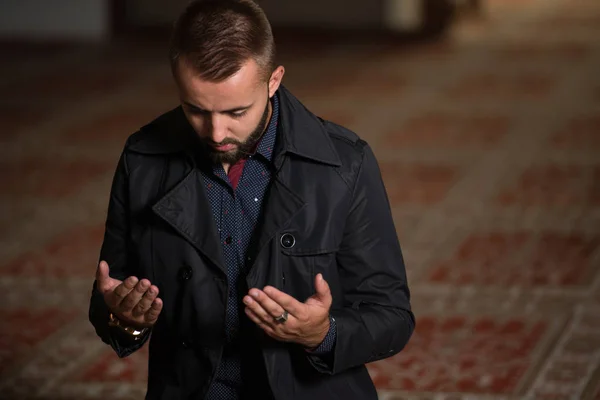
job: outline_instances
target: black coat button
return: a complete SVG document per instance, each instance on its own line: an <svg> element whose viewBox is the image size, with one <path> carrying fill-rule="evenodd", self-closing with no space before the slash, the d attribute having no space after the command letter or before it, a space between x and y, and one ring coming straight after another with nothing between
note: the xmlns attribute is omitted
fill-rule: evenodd
<svg viewBox="0 0 600 400"><path fill-rule="evenodd" d="M187 266L186 267L182 267L179 272L180 279L184 281L190 280L193 275L193 271L191 267Z"/></svg>
<svg viewBox="0 0 600 400"><path fill-rule="evenodd" d="M192 341L188 340L183 340L181 343L182 347L187 349L191 348L193 344Z"/></svg>
<svg viewBox="0 0 600 400"><path fill-rule="evenodd" d="M281 241L280 239L281 245L285 248L291 248L294 246L296 241L294 236L288 233L287 233L283 235L282 234Z"/></svg>
<svg viewBox="0 0 600 400"><path fill-rule="evenodd" d="M225 239L225 243L229 245L230 244L232 243L232 238L233 237L229 236Z"/></svg>

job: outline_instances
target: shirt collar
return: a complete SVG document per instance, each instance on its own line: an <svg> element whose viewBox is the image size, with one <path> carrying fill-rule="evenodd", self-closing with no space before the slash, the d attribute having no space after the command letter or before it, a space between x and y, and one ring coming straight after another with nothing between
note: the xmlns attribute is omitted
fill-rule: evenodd
<svg viewBox="0 0 600 400"><path fill-rule="evenodd" d="M257 145L256 154L259 154L269 161L271 161L277 135L277 131L279 116L279 103L278 94L276 93L272 99L272 113L271 118L267 127L263 135Z"/></svg>

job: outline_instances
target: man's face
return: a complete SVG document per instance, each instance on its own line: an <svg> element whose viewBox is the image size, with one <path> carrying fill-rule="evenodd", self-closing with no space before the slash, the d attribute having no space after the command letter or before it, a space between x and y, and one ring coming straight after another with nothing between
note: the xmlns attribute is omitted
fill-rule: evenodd
<svg viewBox="0 0 600 400"><path fill-rule="evenodd" d="M176 79L183 110L188 120L206 147L213 161L231 165L250 152L263 134L271 114L270 99L278 88L283 74L283 67L276 68L267 83L255 60L248 60L237 73L223 82L215 83L204 80L184 61L179 62Z"/></svg>

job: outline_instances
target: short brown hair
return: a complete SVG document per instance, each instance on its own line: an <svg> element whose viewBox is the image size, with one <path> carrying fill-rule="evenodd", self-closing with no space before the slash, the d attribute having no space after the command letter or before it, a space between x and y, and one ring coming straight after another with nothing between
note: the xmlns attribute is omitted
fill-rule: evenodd
<svg viewBox="0 0 600 400"><path fill-rule="evenodd" d="M275 59L275 44L270 24L262 9L253 0L197 0L191 2L176 22L171 39L170 52L171 67L175 75L180 59L185 59L198 73L204 79L214 82L220 82L230 77L240 70L244 62L251 58L255 60L263 72L264 78L268 79L274 69Z"/></svg>

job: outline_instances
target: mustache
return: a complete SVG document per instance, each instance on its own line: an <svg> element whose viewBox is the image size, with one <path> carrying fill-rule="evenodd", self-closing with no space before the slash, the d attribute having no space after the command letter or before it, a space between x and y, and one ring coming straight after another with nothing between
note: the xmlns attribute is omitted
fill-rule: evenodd
<svg viewBox="0 0 600 400"><path fill-rule="evenodd" d="M231 144L233 145L237 145L239 146L243 144L243 143L234 139L230 138L226 138L221 142L218 143L213 141L209 139L204 139L204 142L209 145L214 146L222 146Z"/></svg>
<svg viewBox="0 0 600 400"><path fill-rule="evenodd" d="M236 140L231 138L227 138L222 141L223 142L217 143L209 139L202 139L206 146L207 145L211 147L213 146L215 147L227 145L232 144L237 146L237 150L236 150L238 154L245 155L249 156L254 154L254 152L250 151L245 148L245 143Z"/></svg>

